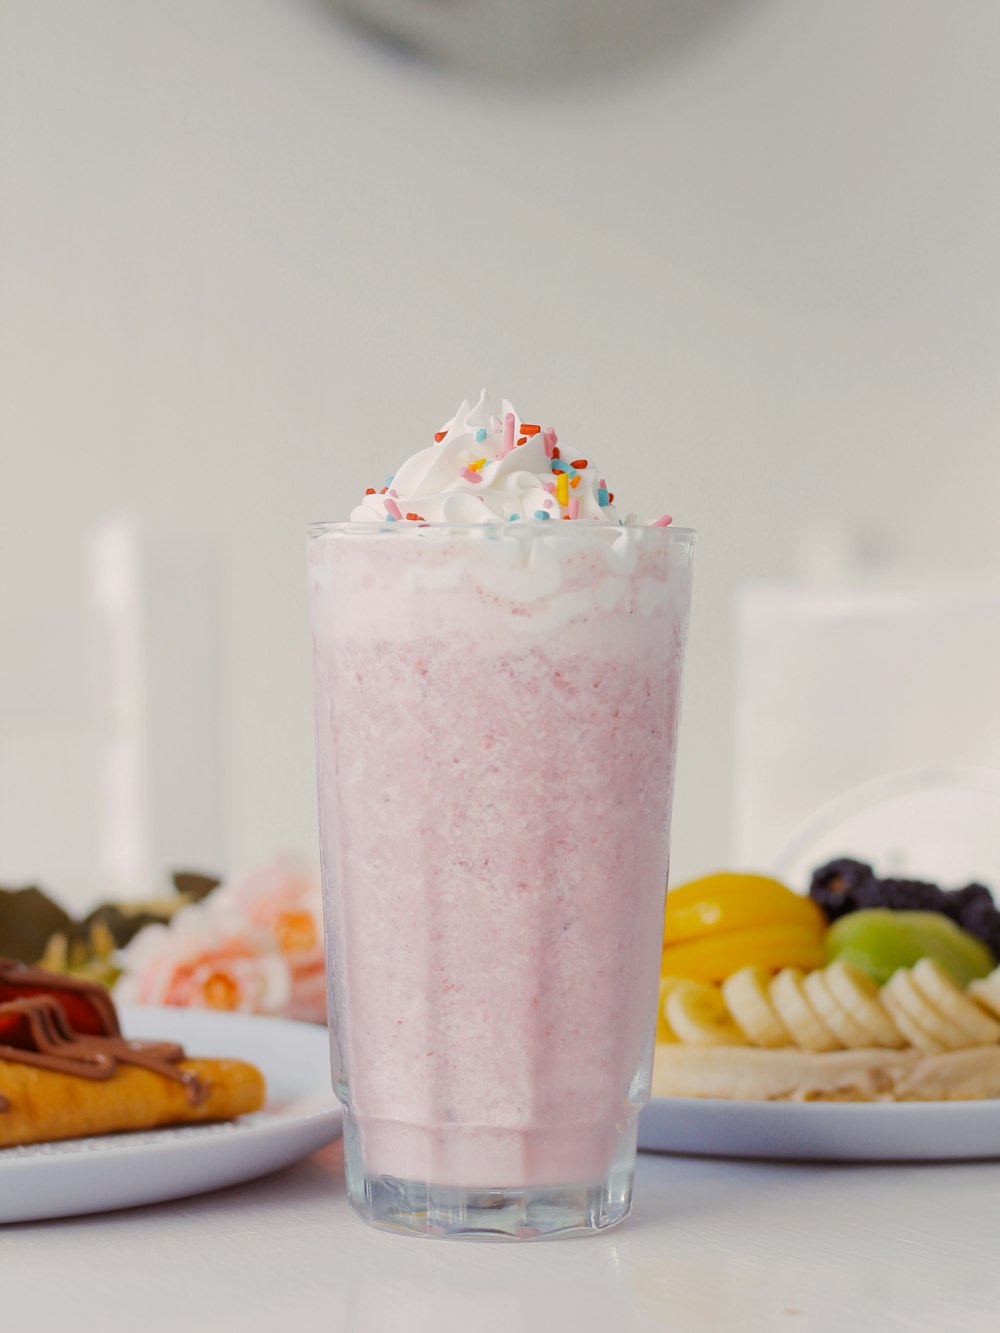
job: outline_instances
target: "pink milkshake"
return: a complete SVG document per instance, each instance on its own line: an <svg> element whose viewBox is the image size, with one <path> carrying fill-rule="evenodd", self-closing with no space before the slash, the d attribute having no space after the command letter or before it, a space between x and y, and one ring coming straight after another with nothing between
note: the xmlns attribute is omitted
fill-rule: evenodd
<svg viewBox="0 0 1000 1333"><path fill-rule="evenodd" d="M597 468L484 396L456 418L343 523L314 526L310 546L321 836L328 926L334 1078L345 1112L348 1189L355 1208L375 1225L424 1234L536 1235L603 1228L630 1210L637 1113L648 1097L659 971L679 690L690 593L693 534L666 526L622 523Z"/></svg>

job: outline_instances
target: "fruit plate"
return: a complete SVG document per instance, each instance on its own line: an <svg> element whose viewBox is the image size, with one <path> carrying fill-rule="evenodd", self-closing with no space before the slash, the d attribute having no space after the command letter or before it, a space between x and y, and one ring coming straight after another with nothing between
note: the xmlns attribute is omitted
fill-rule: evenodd
<svg viewBox="0 0 1000 1333"><path fill-rule="evenodd" d="M36 1220L125 1208L193 1195L260 1177L294 1162L341 1135L341 1113L331 1089L327 1030L313 1025L270 1018L179 1009L120 1007L120 1018L126 1035L182 1042L192 1055L233 1057L251 1061L263 1071L269 1088L265 1110L224 1124L196 1125L0 1149L0 1223Z"/></svg>
<svg viewBox="0 0 1000 1333"><path fill-rule="evenodd" d="M719 1157L858 1162L929 1161L1000 1158L1000 1101L865 1103L831 1102L761 1102L714 1099L653 1097L640 1114L638 1140L640 1150Z"/></svg>

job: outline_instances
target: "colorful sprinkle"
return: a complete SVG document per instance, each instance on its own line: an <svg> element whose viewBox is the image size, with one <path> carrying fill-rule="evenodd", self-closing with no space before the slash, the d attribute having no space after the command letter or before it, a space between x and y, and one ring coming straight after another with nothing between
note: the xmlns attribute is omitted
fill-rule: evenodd
<svg viewBox="0 0 1000 1333"><path fill-rule="evenodd" d="M395 520L400 520L404 517L395 499L388 497L384 500L386 511L388 516Z"/></svg>
<svg viewBox="0 0 1000 1333"><path fill-rule="evenodd" d="M609 494L605 486L602 484L598 489L597 496L598 502L601 507L606 507L609 503Z"/></svg>
<svg viewBox="0 0 1000 1333"><path fill-rule="evenodd" d="M393 522L397 521L395 516L389 513L387 513L385 517L385 521L389 522Z"/></svg>
<svg viewBox="0 0 1000 1333"><path fill-rule="evenodd" d="M488 437L488 432L486 428L480 428L477 432L475 437L476 442L483 443Z"/></svg>
<svg viewBox="0 0 1000 1333"><path fill-rule="evenodd" d="M573 460L572 466L578 470L585 470L589 465L588 460L585 459Z"/></svg>
<svg viewBox="0 0 1000 1333"><path fill-rule="evenodd" d="M579 474L570 480L570 485L574 490L578 487L580 483L580 479Z"/></svg>
<svg viewBox="0 0 1000 1333"><path fill-rule="evenodd" d="M565 508L568 504L569 496L569 483L568 478L565 473L560 473L556 483L556 493L558 501L561 507Z"/></svg>
<svg viewBox="0 0 1000 1333"><path fill-rule="evenodd" d="M474 483L479 483L483 480L479 474L468 467L461 467L459 475L467 481Z"/></svg>
<svg viewBox="0 0 1000 1333"><path fill-rule="evenodd" d="M513 450L515 437L515 418L513 413L506 413L504 420L504 429L503 456L505 456Z"/></svg>
<svg viewBox="0 0 1000 1333"><path fill-rule="evenodd" d="M481 458L468 465L470 470L477 472L481 471L486 462L486 458Z"/></svg>
<svg viewBox="0 0 1000 1333"><path fill-rule="evenodd" d="M522 423L521 428L521 433L525 436L532 436L538 434L540 431L540 427L535 424L528 424Z"/></svg>
<svg viewBox="0 0 1000 1333"><path fill-rule="evenodd" d="M544 510L538 510L534 512L534 517L539 520L548 520L550 516L548 512Z"/></svg>
<svg viewBox="0 0 1000 1333"><path fill-rule="evenodd" d="M394 473L385 479L385 483L386 487L392 487L394 480Z"/></svg>
<svg viewBox="0 0 1000 1333"><path fill-rule="evenodd" d="M555 494L556 490L556 483L551 481L543 483L543 489L550 494Z"/></svg>
<svg viewBox="0 0 1000 1333"><path fill-rule="evenodd" d="M580 502L578 497L574 496L569 499L568 506L568 517L575 520L579 518L579 514Z"/></svg>
<svg viewBox="0 0 1000 1333"><path fill-rule="evenodd" d="M447 434L447 430L445 430L435 433L434 438L436 443L440 443L444 439Z"/></svg>
<svg viewBox="0 0 1000 1333"><path fill-rule="evenodd" d="M517 441L517 446L522 446L527 443L527 436L521 436Z"/></svg>
<svg viewBox="0 0 1000 1333"><path fill-rule="evenodd" d="M425 523L426 521L423 517L418 514L409 511L405 516L407 520Z"/></svg>
<svg viewBox="0 0 1000 1333"><path fill-rule="evenodd" d="M543 444L547 458L551 460L556 454L556 443L557 437L553 428L547 428L542 432Z"/></svg>
<svg viewBox="0 0 1000 1333"><path fill-rule="evenodd" d="M365 495L372 495L376 494L375 488L368 487L365 491Z"/></svg>
<svg viewBox="0 0 1000 1333"><path fill-rule="evenodd" d="M513 522L514 521L519 521L521 516L516 513L512 513L509 517L509 521Z"/></svg>
<svg viewBox="0 0 1000 1333"><path fill-rule="evenodd" d="M658 527L668 527L672 522L672 516L668 515L664 515L652 522L651 526Z"/></svg>

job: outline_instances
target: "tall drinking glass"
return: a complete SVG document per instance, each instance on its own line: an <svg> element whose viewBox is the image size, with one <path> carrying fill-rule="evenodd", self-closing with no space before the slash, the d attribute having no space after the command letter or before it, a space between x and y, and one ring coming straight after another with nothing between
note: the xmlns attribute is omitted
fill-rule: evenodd
<svg viewBox="0 0 1000 1333"><path fill-rule="evenodd" d="M353 1207L373 1225L409 1234L530 1236L600 1229L620 1221L630 1211L638 1114L650 1091L678 710L691 587L693 532L669 528L554 522L472 526L330 523L309 529L320 828L326 915L334 1082L344 1108L347 1185Z"/></svg>

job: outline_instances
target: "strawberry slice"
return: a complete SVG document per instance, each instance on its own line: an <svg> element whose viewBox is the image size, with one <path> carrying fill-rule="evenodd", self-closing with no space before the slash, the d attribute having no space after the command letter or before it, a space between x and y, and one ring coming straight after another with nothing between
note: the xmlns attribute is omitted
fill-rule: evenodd
<svg viewBox="0 0 1000 1333"><path fill-rule="evenodd" d="M46 996L56 1001L62 1008L69 1026L78 1033L97 1036L120 1036L120 1028L114 1004L108 991L98 984L33 968L5 959L0 959L0 1006L8 1001ZM0 1027L0 1044L5 1043Z"/></svg>

